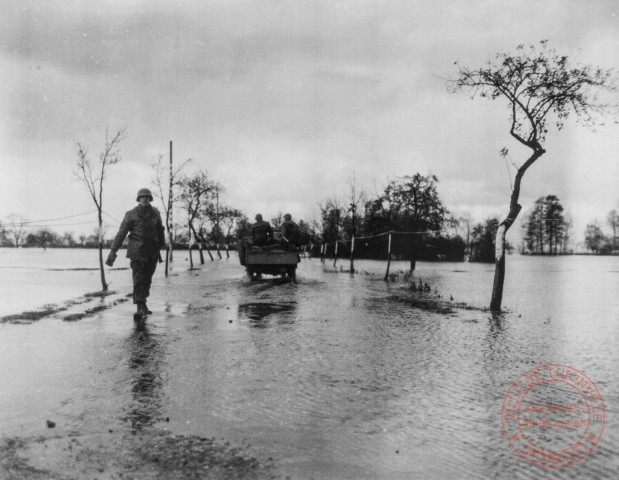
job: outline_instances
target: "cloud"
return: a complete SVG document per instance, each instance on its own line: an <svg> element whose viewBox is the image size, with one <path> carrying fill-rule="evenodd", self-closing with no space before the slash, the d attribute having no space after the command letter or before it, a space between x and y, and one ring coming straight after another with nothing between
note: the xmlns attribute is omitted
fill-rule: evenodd
<svg viewBox="0 0 619 480"><path fill-rule="evenodd" d="M472 100L463 94L448 94L443 78L455 74L455 59L477 66L499 51L513 51L516 45L549 38L553 47L591 63L615 62L618 41L616 7L613 1L590 2L584 10L580 1L499 2L493 1L260 1L72 1L12 1L6 2L6 15L0 19L0 74L3 83L0 160L3 170L22 180L33 167L42 171L37 191L27 184L4 192L0 206L12 197L33 197L20 202L26 216L39 216L37 209L49 208L36 196L61 197L57 192L71 192L72 201L61 202L63 210L90 199L72 186L73 143L77 137L97 152L103 144L105 130L128 125L128 137L123 146L123 160L109 177L109 211L123 212L135 190L151 180L148 166L153 156L167 153L169 140L173 140L176 161L192 157L196 165L206 168L227 187L226 202L250 212L259 208L263 213L290 210L296 218L312 215L318 202L343 192L353 170L368 190L381 189L389 178L418 172L438 175L439 189L450 209L488 214L507 207L510 179L505 161L497 152L506 145L514 161L521 164L527 153L510 139L504 103ZM577 201L602 178L614 178L612 163L617 147L616 130L609 130L605 141L569 130L569 134L550 135L546 154L526 176L522 193L523 206L544 194L558 193L564 202ZM612 195L603 181L592 198L601 210ZM595 156L597 169L580 169ZM44 172L54 179L54 185L43 186Z"/></svg>

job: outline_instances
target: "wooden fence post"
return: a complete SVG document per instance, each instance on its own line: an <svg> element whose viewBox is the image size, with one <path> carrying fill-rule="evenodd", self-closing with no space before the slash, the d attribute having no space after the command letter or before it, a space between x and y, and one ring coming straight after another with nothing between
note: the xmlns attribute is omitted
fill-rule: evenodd
<svg viewBox="0 0 619 480"><path fill-rule="evenodd" d="M384 279L386 281L388 281L389 272L390 268L391 254L391 233L389 233L388 242L388 258L386 271Z"/></svg>
<svg viewBox="0 0 619 480"><path fill-rule="evenodd" d="M352 274L356 273L354 271L354 250L355 240L355 236L353 235L351 239L351 243L350 260L350 273Z"/></svg>
<svg viewBox="0 0 619 480"><path fill-rule="evenodd" d="M335 243L334 264L333 262L334 267L336 266L338 250L338 240L336 240Z"/></svg>

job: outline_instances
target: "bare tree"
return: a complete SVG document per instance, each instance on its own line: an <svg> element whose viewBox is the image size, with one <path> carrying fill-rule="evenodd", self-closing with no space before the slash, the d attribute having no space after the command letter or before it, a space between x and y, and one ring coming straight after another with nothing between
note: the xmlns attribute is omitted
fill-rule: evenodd
<svg viewBox="0 0 619 480"><path fill-rule="evenodd" d="M566 213L564 223L564 234L562 240L561 250L563 254L568 253L570 238L572 232L573 222L572 216L568 213Z"/></svg>
<svg viewBox="0 0 619 480"><path fill-rule="evenodd" d="M16 248L20 246L24 236L24 227L28 221L24 218L16 214L10 214L7 218L7 222L4 226L8 235L12 237L13 243Z"/></svg>
<svg viewBox="0 0 619 480"><path fill-rule="evenodd" d="M219 202L219 198L220 194L225 192L225 188L218 182L211 181L210 183L209 190L205 194L201 209L200 215L204 218L208 219L212 226L211 231L211 240L215 245L217 254L220 260L221 259L220 244L224 240L220 224L221 218L221 208Z"/></svg>
<svg viewBox="0 0 619 480"><path fill-rule="evenodd" d="M8 237L9 232L7 230L5 225L0 221L0 247L10 246L9 245L10 241Z"/></svg>
<svg viewBox="0 0 619 480"><path fill-rule="evenodd" d="M285 214L280 211L278 211L276 215L271 218L271 225L274 231L280 231L281 225L283 224L284 220L284 215Z"/></svg>
<svg viewBox="0 0 619 480"><path fill-rule="evenodd" d="M584 241L586 248L596 255L599 254L603 247L608 241L597 220L592 223L587 224L584 237L585 237Z"/></svg>
<svg viewBox="0 0 619 480"><path fill-rule="evenodd" d="M247 217L239 210L235 208L227 206L221 207L220 216L222 227L222 233L224 236L226 243L230 243L230 239L234 237L232 233L233 228L238 225L239 222L246 221Z"/></svg>
<svg viewBox="0 0 619 480"><path fill-rule="evenodd" d="M202 170L191 177L185 176L180 180L180 193L179 198L183 204L187 215L188 239L188 243L190 263L190 269L193 269L193 261L191 249L191 236L193 232L197 242L198 238L194 225L194 221L199 217L204 205L208 200L208 196L213 192L215 184L210 180L206 171Z"/></svg>
<svg viewBox="0 0 619 480"><path fill-rule="evenodd" d="M232 231L234 227L244 220L247 220L244 214L240 210L226 206L222 206L220 209L219 215L222 234L226 245L226 257L229 258L229 250L230 240L233 236Z"/></svg>
<svg viewBox="0 0 619 480"><path fill-rule="evenodd" d="M543 41L538 45L518 46L516 54L499 54L484 67L474 70L456 62L458 77L448 82L451 91L472 91L472 97L507 100L509 108L510 135L519 143L531 150L530 156L517 169L512 188L508 214L497 230L495 246L495 274L490 309L497 311L501 309L505 271L505 235L517 217L522 207L518 204L522 179L526 171L545 153L544 144L548 132L551 127L548 123L552 115L556 130L561 130L569 116L575 116L578 122L593 128L600 117L610 111L611 105L598 100L598 93L602 91L615 91L615 79L612 71L590 66L573 65L566 56L561 56L547 46L547 41Z"/></svg>
<svg viewBox="0 0 619 480"><path fill-rule="evenodd" d="M607 218L607 224L611 227L612 233L611 243L612 251L615 252L619 249L618 235L619 231L619 213L614 209L608 213Z"/></svg>
<svg viewBox="0 0 619 480"><path fill-rule="evenodd" d="M350 273L354 275L354 239L357 234L358 222L359 218L358 211L360 206L362 206L365 201L365 193L358 183L354 170L348 182L349 189L347 195L348 208L347 211L350 216L351 226L351 241L350 264Z"/></svg>
<svg viewBox="0 0 619 480"><path fill-rule="evenodd" d="M467 212L460 217L459 216L460 225L464 225L464 232L462 236L465 237L466 253L470 255L470 245L471 229L472 217L470 212Z"/></svg>
<svg viewBox="0 0 619 480"><path fill-rule="evenodd" d="M202 219L198 228L197 233L194 229L194 234L197 239L199 239L201 264L205 263L204 262L204 257L202 252L203 248L207 253L211 261L214 261L213 255L211 254L208 243L206 224L211 222L207 219Z"/></svg>
<svg viewBox="0 0 619 480"><path fill-rule="evenodd" d="M75 141L75 147L77 155L77 167L74 175L82 182L88 191L97 209L98 217L98 227L99 259L101 282L103 291L107 291L108 285L105 279L103 256L103 237L104 233L102 213L103 211L103 187L106 176L106 172L108 167L117 163L121 160L120 151L120 145L126 137L126 127L122 127L111 136L107 128L104 149L99 155L98 162L94 166L88 155L88 149L83 143L78 140Z"/></svg>
<svg viewBox="0 0 619 480"><path fill-rule="evenodd" d="M165 276L168 277L169 262L173 261L172 255L174 242L172 225L170 225L170 219L174 197L178 196L176 192L180 184L180 176L184 168L192 159L187 159L179 166L170 172L163 155L160 154L151 164L156 174L151 183L155 186L158 193L156 194L161 199L163 210L165 214L165 224L168 235L168 248L166 252ZM166 172L169 172L167 185L164 179Z"/></svg>
<svg viewBox="0 0 619 480"><path fill-rule="evenodd" d="M323 204L319 203L318 206L320 210L321 220L320 224L322 240L321 261L325 261L328 246L332 243L333 244L341 238L341 234L342 222L344 217L343 213L344 209L337 198L337 197L327 199Z"/></svg>

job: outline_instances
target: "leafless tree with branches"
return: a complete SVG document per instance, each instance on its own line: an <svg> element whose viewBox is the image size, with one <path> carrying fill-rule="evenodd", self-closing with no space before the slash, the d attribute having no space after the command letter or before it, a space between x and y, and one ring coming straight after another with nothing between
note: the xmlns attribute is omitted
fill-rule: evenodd
<svg viewBox="0 0 619 480"><path fill-rule="evenodd" d="M457 78L448 81L448 87L452 92L469 91L472 97L506 100L509 108L509 134L520 144L530 149L530 156L518 166L512 188L508 214L500 224L496 235L495 252L495 274L490 309L497 311L501 309L505 271L505 235L517 217L522 207L518 204L523 175L546 152L544 144L552 122L557 130L561 130L568 118L575 117L577 122L591 128L602 123L601 119L616 107L600 99L598 94L616 91L616 78L612 70L604 70L598 67L576 65L569 61L567 56L558 55L554 49L550 49L545 40L535 45L519 45L515 54L499 54L484 67L473 69L455 62L458 73ZM507 149L500 151L506 155Z"/></svg>
<svg viewBox="0 0 619 480"><path fill-rule="evenodd" d="M103 187L106 176L107 169L111 166L116 164L121 160L120 151L121 153L120 145L126 137L126 127L123 127L111 135L106 128L106 137L103 151L99 154L98 161L94 164L90 159L88 149L79 139L75 141L75 148L77 156L77 161L75 175L79 181L83 183L91 197L97 209L98 217L99 256L100 274L103 291L107 291L109 285L106 281L105 277L103 255L103 237L104 233L102 213L103 215Z"/></svg>
<svg viewBox="0 0 619 480"><path fill-rule="evenodd" d="M172 225L170 223L170 218L173 205L175 199L178 195L178 188L181 183L180 179L183 170L186 165L192 161L188 159L170 173L167 184L164 178L169 169L163 155L158 155L151 165L155 173L152 182L157 191L156 195L161 199L163 210L165 214L165 224L168 235L168 248L166 252L165 276L168 277L169 263L173 261L173 248L174 242Z"/></svg>

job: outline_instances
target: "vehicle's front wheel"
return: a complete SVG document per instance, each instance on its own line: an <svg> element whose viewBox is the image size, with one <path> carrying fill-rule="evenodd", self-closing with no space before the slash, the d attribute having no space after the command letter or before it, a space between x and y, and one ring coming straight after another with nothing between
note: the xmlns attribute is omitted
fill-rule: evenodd
<svg viewBox="0 0 619 480"><path fill-rule="evenodd" d="M291 283L296 283L296 266L292 266L287 268L287 276Z"/></svg>

